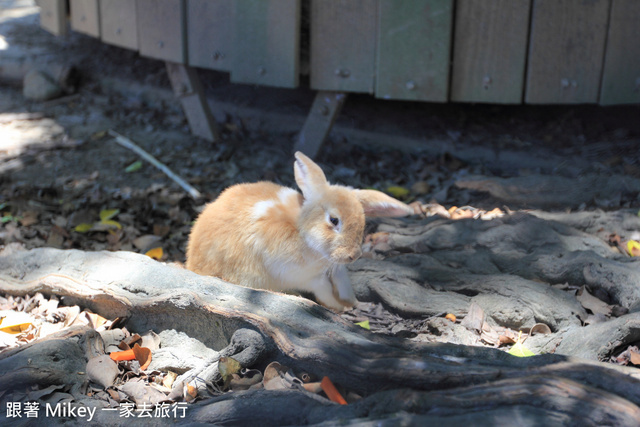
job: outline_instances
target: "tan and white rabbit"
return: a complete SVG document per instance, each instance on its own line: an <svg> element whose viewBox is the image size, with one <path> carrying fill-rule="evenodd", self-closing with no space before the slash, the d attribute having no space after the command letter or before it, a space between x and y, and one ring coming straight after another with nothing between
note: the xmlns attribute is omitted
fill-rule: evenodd
<svg viewBox="0 0 640 427"><path fill-rule="evenodd" d="M411 207L378 191L353 189L343 186L329 184L321 168L305 155L297 151L295 155L294 172L296 181L301 192L269 182L234 185L223 191L215 201L207 205L194 224L188 241L186 268L200 274L216 276L233 283L254 288L288 292L305 292L313 294L319 303L337 310L353 305L356 300L345 266L360 257L366 216L405 216L414 213Z"/></svg>

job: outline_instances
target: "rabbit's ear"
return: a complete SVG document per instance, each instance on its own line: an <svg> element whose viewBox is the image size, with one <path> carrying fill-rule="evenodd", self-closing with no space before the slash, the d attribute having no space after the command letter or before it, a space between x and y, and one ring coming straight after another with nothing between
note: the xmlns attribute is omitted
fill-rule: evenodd
<svg viewBox="0 0 640 427"><path fill-rule="evenodd" d="M410 215L414 213L414 211L410 206L387 195L379 191L373 190L353 190L353 192L362 205L364 210L365 216L370 217L398 217Z"/></svg>
<svg viewBox="0 0 640 427"><path fill-rule="evenodd" d="M306 199L314 199L320 197L323 191L328 185L326 178L321 168L305 155L300 152L295 152L294 173L297 184Z"/></svg>

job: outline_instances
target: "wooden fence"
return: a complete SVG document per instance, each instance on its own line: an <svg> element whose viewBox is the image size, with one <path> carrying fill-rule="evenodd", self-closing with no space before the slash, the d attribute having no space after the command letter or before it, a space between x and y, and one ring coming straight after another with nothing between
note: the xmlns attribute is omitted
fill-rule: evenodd
<svg viewBox="0 0 640 427"><path fill-rule="evenodd" d="M514 104L559 104L598 103L603 105L640 103L640 0L134 0L70 0L70 22L73 30L101 38L104 42L139 51L141 55L192 66L229 72L232 82L295 88L301 74L309 74L312 90L372 93L378 98L435 102L472 102ZM42 26L56 35L67 28L66 0L39 0Z"/></svg>

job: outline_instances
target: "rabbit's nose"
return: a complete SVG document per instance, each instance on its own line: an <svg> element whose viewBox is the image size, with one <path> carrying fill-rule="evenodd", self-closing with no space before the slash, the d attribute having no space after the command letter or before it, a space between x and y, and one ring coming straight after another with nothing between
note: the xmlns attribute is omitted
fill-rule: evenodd
<svg viewBox="0 0 640 427"><path fill-rule="evenodd" d="M348 258L350 263L356 260L361 256L362 252L360 248L357 249L357 250L350 254Z"/></svg>

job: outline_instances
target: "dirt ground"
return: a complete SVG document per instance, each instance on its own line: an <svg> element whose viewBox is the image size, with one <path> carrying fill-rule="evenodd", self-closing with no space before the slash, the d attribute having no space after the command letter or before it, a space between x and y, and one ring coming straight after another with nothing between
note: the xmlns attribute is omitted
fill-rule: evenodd
<svg viewBox="0 0 640 427"><path fill-rule="evenodd" d="M0 68L0 245L18 242L27 248L48 247L145 252L156 247L163 248L162 260L183 262L188 232L201 207L233 183L269 180L293 187L292 148L315 94L307 88L289 90L231 84L227 74L202 70L198 71L222 132L222 142L211 143L191 135L177 100L173 97L163 63L74 32L62 37L54 37L38 27L37 9L21 2L1 2L18 7L0 12L0 62L27 58L45 69L55 62L75 66L80 76L77 91L44 103L24 99L20 82ZM624 181L640 179L640 106L515 106L415 103L378 100L368 95L350 95L326 145L317 159L331 181L358 187L385 190L396 186L409 191L399 197L408 202L437 203L447 209L456 206L509 210L542 208L550 211L637 210L640 204L638 191ZM614 176L622 182L620 190L579 199L563 193L547 203L544 192L532 197L506 198L483 187L458 184L470 178L499 179L550 177L573 179L596 175L604 183ZM203 199L193 200L163 173L143 161L141 168L132 167L140 157L115 143L107 133L110 129L129 137L204 194ZM105 214L118 224L104 225Z"/></svg>

